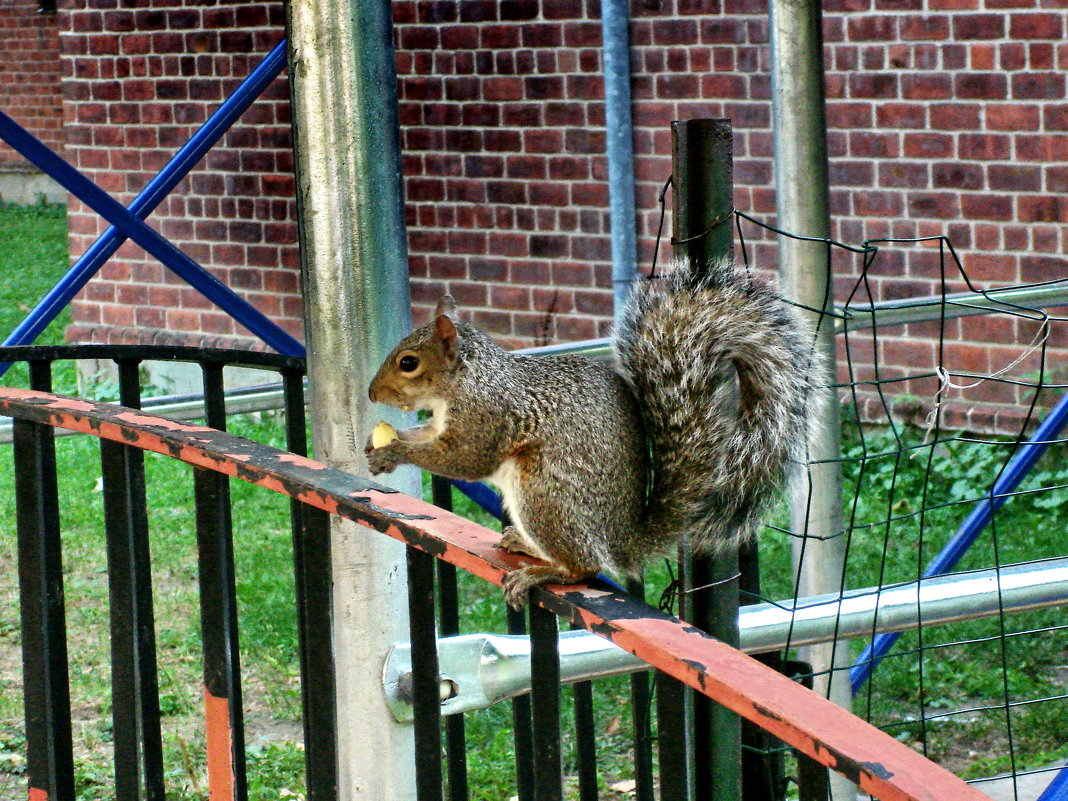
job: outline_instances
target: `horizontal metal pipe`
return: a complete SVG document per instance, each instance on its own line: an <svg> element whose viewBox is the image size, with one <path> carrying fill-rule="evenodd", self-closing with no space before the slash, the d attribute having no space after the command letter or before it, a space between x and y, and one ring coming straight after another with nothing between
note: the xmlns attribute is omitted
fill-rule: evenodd
<svg viewBox="0 0 1068 801"><path fill-rule="evenodd" d="M849 306L837 312L849 320L836 319L836 332L841 333L847 325L849 330L891 326L1000 312L1012 313L1055 306L1068 305L1068 283L1060 282L1042 286L988 290L984 293L967 292L896 300L884 301L867 306Z"/></svg>
<svg viewBox="0 0 1068 801"><path fill-rule="evenodd" d="M868 306L851 306L836 309L836 333L841 333L847 328L852 331L874 327L879 328L905 324L1002 312L1018 313L1022 310L1068 305L1068 283L1059 283L1045 286L991 290L983 294L971 292L949 294L945 296L932 296L879 302ZM610 339L601 338L523 349L519 352L534 355L584 355L595 359L609 361L615 358Z"/></svg>
<svg viewBox="0 0 1068 801"><path fill-rule="evenodd" d="M1068 557L1038 562L948 575L892 586L851 591L839 598L837 594L817 596L779 604L767 603L741 607L739 618L742 651L758 653L798 646L913 628L951 623L1008 613L1045 608L1068 603ZM472 634L438 640L443 715L471 711L530 691L530 651L527 637L490 634ZM560 634L561 676L564 683L639 671L649 666L596 634L579 631ZM383 676L388 703L398 720L412 719L406 684L411 665L409 645L395 645L387 659Z"/></svg>

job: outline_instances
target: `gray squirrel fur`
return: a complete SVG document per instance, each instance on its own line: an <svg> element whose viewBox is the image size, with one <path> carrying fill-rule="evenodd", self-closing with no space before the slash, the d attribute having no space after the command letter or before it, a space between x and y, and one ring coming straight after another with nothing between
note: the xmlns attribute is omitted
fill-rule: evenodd
<svg viewBox="0 0 1068 801"><path fill-rule="evenodd" d="M620 370L580 356L540 357L507 352L473 326L460 320L451 297L443 296L431 321L402 340L381 365L369 388L370 400L432 413L427 423L398 432L399 439L381 448L366 447L371 473L380 474L407 462L445 477L496 482L513 523L503 534L500 546L546 560L511 571L504 579L506 599L515 607L524 605L530 588L547 583L574 584L603 571L634 576L647 558L667 551L688 531L696 551L727 551L754 536L765 512L804 460L818 394L812 333L788 304L725 259L698 269L679 261L666 277L637 283L613 339Z"/></svg>

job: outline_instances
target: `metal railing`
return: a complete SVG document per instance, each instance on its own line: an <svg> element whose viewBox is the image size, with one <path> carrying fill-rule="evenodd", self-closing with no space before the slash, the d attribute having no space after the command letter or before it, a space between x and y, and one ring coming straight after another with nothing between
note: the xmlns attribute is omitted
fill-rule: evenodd
<svg viewBox="0 0 1068 801"><path fill-rule="evenodd" d="M435 637L457 631L456 567L498 585L521 558L496 547L498 535L430 505L321 464L214 429L156 418L137 408L136 359L118 359L124 407L48 394L48 359L30 362L35 390L0 389L0 411L14 418L23 635L26 647L27 763L31 790L58 799L73 798L73 766L59 553L61 549L52 429L56 426L99 437L104 461L109 546L125 573L112 576L113 585L130 588L112 595L112 630L118 634L112 660L116 724L127 726L115 743L115 777L125 783L150 782L162 798L152 631L144 617L151 596L147 560L141 451L161 453L191 465L196 486L201 587L214 614L204 616L209 742L228 757L208 769L214 797L244 799L239 656L233 621L234 597L226 477L234 477L292 497L300 630L309 798L334 799L337 766L332 749L334 709L329 652L322 638L329 635L328 515L337 515L404 542L408 547L412 658L409 686L416 733L416 767L420 799L442 799L446 764L451 798L464 797L466 786L462 715L448 717L442 758L441 684ZM530 698L515 700L517 778L520 798L550 799L563 797L557 616L599 634L655 667L664 680L691 688L751 720L808 757L837 770L875 797L980 799L986 797L905 746L777 672L625 594L607 588L576 586L536 590L528 619L511 614L512 634L529 625L533 680ZM657 723L662 793L686 773L686 721L668 717ZM584 799L596 797L596 751L590 707L582 705L578 768ZM282 367L293 402L287 426L292 437L302 428L299 370L289 362ZM210 420L221 425L221 366L205 365ZM651 740L645 732L635 758L646 761L638 797L652 798Z"/></svg>

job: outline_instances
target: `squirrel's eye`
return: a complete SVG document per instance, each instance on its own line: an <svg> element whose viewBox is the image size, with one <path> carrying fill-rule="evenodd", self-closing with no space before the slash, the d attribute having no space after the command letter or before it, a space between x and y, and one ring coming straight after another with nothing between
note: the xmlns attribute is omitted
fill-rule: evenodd
<svg viewBox="0 0 1068 801"><path fill-rule="evenodd" d="M404 372L412 372L418 368L420 362L417 356L410 354L406 354L399 359L398 364L399 369Z"/></svg>

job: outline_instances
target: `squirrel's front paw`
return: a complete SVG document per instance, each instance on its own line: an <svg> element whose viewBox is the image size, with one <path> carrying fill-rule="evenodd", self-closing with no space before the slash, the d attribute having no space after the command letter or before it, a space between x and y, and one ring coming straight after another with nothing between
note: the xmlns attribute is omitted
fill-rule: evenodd
<svg viewBox="0 0 1068 801"><path fill-rule="evenodd" d="M368 445L365 451L367 457L370 473L374 475L391 472L404 461L400 449L393 444L378 448Z"/></svg>

